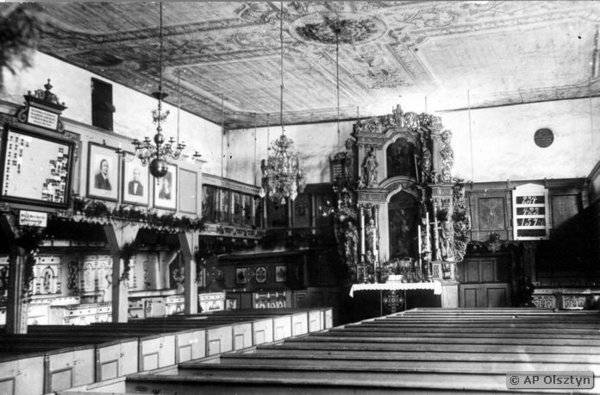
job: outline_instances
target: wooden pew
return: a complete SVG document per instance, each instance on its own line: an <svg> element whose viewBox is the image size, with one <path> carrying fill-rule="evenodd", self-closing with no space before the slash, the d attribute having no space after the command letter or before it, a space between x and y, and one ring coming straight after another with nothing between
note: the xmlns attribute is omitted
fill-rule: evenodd
<svg viewBox="0 0 600 395"><path fill-rule="evenodd" d="M45 356L44 352L33 352L23 355L23 352L12 352L2 351L0 354L0 394L7 395L34 394L40 394L44 393L44 379L45 374L44 370Z"/></svg>
<svg viewBox="0 0 600 395"><path fill-rule="evenodd" d="M93 345L65 341L56 345L45 343L28 342L20 343L14 338L12 344L3 343L0 347L0 356L10 358L1 364L2 368L0 380L4 393L11 394L29 393L34 394L50 393L94 382L96 369L95 349ZM38 382L36 383L23 382L20 374ZM16 364L23 369L15 371L11 369L10 364ZM42 360L42 370L41 375L39 370L40 356ZM36 392L19 392L25 389ZM41 383L42 391L38 391ZM18 357L18 363L14 359ZM30 366L27 361L31 362Z"/></svg>
<svg viewBox="0 0 600 395"><path fill-rule="evenodd" d="M368 366L324 369L318 366L238 366L207 364L202 369L191 372L181 370L175 375L131 375L126 382L126 393L176 393L180 395L192 395L200 392L214 394L335 394L345 393L376 394L386 393L395 394L404 392L413 394L452 393L463 394L471 392L479 394L493 394L506 393L506 377L504 373L495 372L475 373L464 371L459 372L425 369L421 369L372 368ZM541 394L541 391L521 391L525 394Z"/></svg>
<svg viewBox="0 0 600 395"><path fill-rule="evenodd" d="M412 393L509 393L506 384L506 371L567 371L582 370L591 371L600 379L600 336L598 314L569 314L557 321L554 312L523 314L518 310L505 309L488 318L483 311L470 311L464 315L457 311L437 316L429 312L414 311L336 328L286 340L280 344L259 345L255 348L220 355L219 364L208 364L192 361L180 364L177 375L155 376L130 376L126 383L126 390L145 389L141 393L156 391L175 391L179 394L190 394L205 391L216 394L236 392L241 394L310 393L320 394L347 393L398 393L404 391ZM522 391L522 393L548 393L545 391Z"/></svg>

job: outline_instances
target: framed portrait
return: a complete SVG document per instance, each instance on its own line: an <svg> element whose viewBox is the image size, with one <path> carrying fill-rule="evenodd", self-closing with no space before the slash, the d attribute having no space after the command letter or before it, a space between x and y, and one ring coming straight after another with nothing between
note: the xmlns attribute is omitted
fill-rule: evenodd
<svg viewBox="0 0 600 395"><path fill-rule="evenodd" d="M190 214L197 214L197 173L190 170L180 169L179 174L180 179L179 186L179 211Z"/></svg>
<svg viewBox="0 0 600 395"><path fill-rule="evenodd" d="M165 176L160 178L157 178L154 183L154 207L169 210L177 210L177 193L178 179L177 166L172 164L168 164L168 170Z"/></svg>
<svg viewBox="0 0 600 395"><path fill-rule="evenodd" d="M297 198L293 201L293 209L294 227L310 227L311 222L310 213L311 208L310 201L310 195L306 194L299 194Z"/></svg>
<svg viewBox="0 0 600 395"><path fill-rule="evenodd" d="M87 179L87 193L88 197L113 201L117 201L118 197L120 166L119 154L117 153L117 149L91 142L89 144L88 166Z"/></svg>
<svg viewBox="0 0 600 395"><path fill-rule="evenodd" d="M122 183L122 199L124 203L147 206L149 203L149 190L150 174L148 168L142 165L140 161L135 158L132 162L123 162ZM125 153L129 156L134 154L129 153Z"/></svg>
<svg viewBox="0 0 600 395"><path fill-rule="evenodd" d="M286 266L282 265L283 266L276 266L276 282L285 282L287 277L287 270Z"/></svg>
<svg viewBox="0 0 600 395"><path fill-rule="evenodd" d="M236 268L236 284L246 284L248 281L247 272L247 268Z"/></svg>

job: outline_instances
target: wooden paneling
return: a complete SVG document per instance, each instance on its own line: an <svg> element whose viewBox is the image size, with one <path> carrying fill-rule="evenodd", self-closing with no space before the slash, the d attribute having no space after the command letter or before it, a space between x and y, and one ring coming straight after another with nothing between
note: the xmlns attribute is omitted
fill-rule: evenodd
<svg viewBox="0 0 600 395"><path fill-rule="evenodd" d="M460 307L474 308L505 307L510 307L509 292L509 285L505 283L483 283L481 284L463 284L459 285L460 299Z"/></svg>

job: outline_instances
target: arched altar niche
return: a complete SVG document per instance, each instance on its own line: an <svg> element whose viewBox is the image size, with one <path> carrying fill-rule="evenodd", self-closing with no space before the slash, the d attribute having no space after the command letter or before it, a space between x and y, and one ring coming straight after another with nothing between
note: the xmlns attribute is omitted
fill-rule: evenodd
<svg viewBox="0 0 600 395"><path fill-rule="evenodd" d="M388 204L389 244L389 254L390 258L400 258L411 257L416 258L418 255L418 249L417 232L419 207L417 199L411 194L401 190L400 192L392 196Z"/></svg>
<svg viewBox="0 0 600 395"><path fill-rule="evenodd" d="M417 149L414 143L408 139L403 137L400 137L386 147L386 156L387 178L398 176L403 176L415 179L416 177L417 161L416 157Z"/></svg>

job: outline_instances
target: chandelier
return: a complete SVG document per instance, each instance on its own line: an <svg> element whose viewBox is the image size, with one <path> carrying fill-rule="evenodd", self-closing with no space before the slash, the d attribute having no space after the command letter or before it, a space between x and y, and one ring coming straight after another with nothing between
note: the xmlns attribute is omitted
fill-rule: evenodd
<svg viewBox="0 0 600 395"><path fill-rule="evenodd" d="M139 158L144 167L149 163L149 172L156 178L160 178L166 175L168 171L168 164L167 160L178 160L182 152L186 145L182 142L180 143L172 137L166 142L163 134L161 125L169 115L169 110L162 112L162 102L169 95L162 91L163 51L163 10L162 3L159 3L160 7L160 23L159 34L160 46L159 69L159 84L158 91L152 93L152 96L157 99L158 103L157 109L152 111L153 124L157 125L156 130L157 131L152 140L147 136L142 142L135 138L132 143L135 148L135 156Z"/></svg>
<svg viewBox="0 0 600 395"><path fill-rule="evenodd" d="M300 166L298 155L295 151L293 145L293 141L285 136L285 131L283 119L284 74L283 59L283 0L280 6L280 33L281 55L280 59L281 71L281 88L280 117L282 132L281 136L277 140L273 141L268 149L269 153L267 161L262 165L263 177L263 181L260 193L261 198L267 196L273 201L285 204L287 198L294 200L297 196L299 192L303 192L306 182L305 176Z"/></svg>

